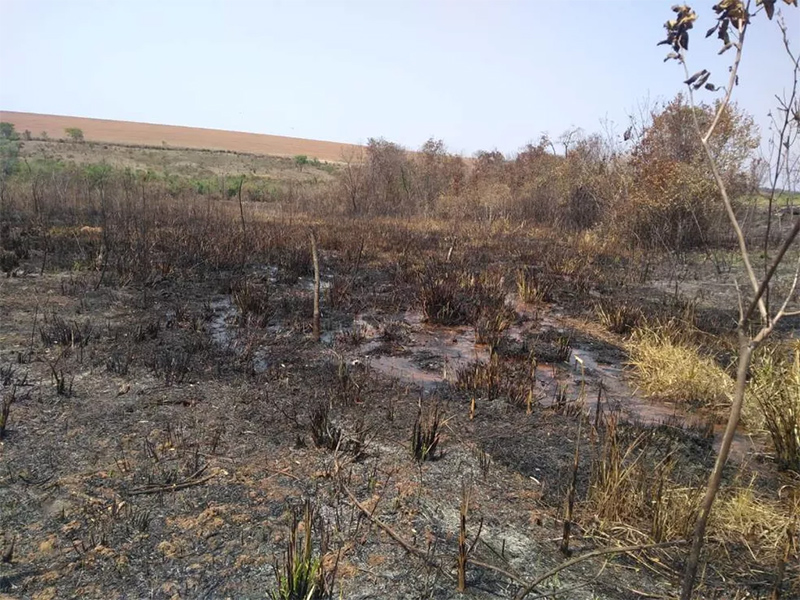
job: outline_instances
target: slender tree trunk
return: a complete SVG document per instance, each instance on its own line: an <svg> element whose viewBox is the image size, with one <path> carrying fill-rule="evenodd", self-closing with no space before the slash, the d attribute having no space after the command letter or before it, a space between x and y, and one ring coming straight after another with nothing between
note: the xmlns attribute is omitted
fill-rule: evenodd
<svg viewBox="0 0 800 600"><path fill-rule="evenodd" d="M5 220L5 185L4 176L0 173L0 219ZM4 227L0 226L0 248L4 245L5 239Z"/></svg>
<svg viewBox="0 0 800 600"><path fill-rule="evenodd" d="M691 549L684 574L681 593L681 600L691 600L694 585L707 524L715 498L720 487L723 471L728 458L735 432L739 422L744 400L748 372L753 352L757 345L746 335L743 323L739 332L739 358L734 396L725 432L724 432L720 449L700 507L700 513L695 524Z"/></svg>
<svg viewBox="0 0 800 600"><path fill-rule="evenodd" d="M560 549L565 556L569 557L571 553L569 548L571 529L575 499L577 483L577 478L580 459L580 444L582 424L582 418L578 424L572 474L566 500L565 517L564 521L562 541Z"/></svg>
<svg viewBox="0 0 800 600"><path fill-rule="evenodd" d="M243 237L246 235L245 220L243 209L242 192L244 178L243 176L240 180L237 192L238 200L240 211L241 224Z"/></svg>
<svg viewBox="0 0 800 600"><path fill-rule="evenodd" d="M108 219L104 186L100 185L100 192L101 214L102 233L101 248L100 248L102 263L100 276L94 290L98 290L102 285L107 268L109 259L111 242L108 230Z"/></svg>
<svg viewBox="0 0 800 600"><path fill-rule="evenodd" d="M734 395L726 428L714 468L709 478L694 529L691 550L685 566L681 592L681 600L691 600L707 525L714 501L720 487L723 472L741 414L745 396L748 372L754 351L772 331L779 320L786 314L785 310L794 293L798 278L798 271L783 305L774 317L770 317L768 292L770 282L786 251L800 232L800 219L795 225L778 254L767 269L767 251L769 247L769 223L764 242L765 262L765 274L759 283L749 257L746 239L734 210L714 156L709 146L709 141L730 101L734 89L738 82L738 69L740 64L748 19L741 19L736 27L738 31L738 39L735 45L737 52L729 71L729 79L724 99L719 103L712 123L703 133L698 120L696 110L692 112L693 122L708 160L714 180L720 192L725 210L739 246L740 253L754 296L746 310L740 307L741 315L737 330L739 338L739 358ZM754 337L748 335L748 322L757 309L762 321L761 331ZM785 27L781 24L787 51L795 66L795 74L792 99L797 88L798 62L789 49ZM680 58L688 81L689 72L681 50ZM695 107L691 84L688 91L692 107ZM749 13L750 4L750 0L745 3L744 12Z"/></svg>
<svg viewBox="0 0 800 600"><path fill-rule="evenodd" d="M310 235L314 273L313 306L313 320L312 324L314 341L320 341L320 272L318 250L316 232L312 229Z"/></svg>

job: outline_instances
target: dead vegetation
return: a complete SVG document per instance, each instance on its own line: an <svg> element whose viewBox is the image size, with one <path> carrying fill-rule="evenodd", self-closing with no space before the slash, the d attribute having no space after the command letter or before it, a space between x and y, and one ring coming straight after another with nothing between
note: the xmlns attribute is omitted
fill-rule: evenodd
<svg viewBox="0 0 800 600"><path fill-rule="evenodd" d="M428 460L434 460L438 457L437 452L439 445L441 433L440 429L442 424L441 416L437 404L425 409L424 414L421 405L420 407L413 428L411 438L411 452L414 459L420 462Z"/></svg>
<svg viewBox="0 0 800 600"><path fill-rule="evenodd" d="M635 369L637 383L647 395L673 402L683 403L718 411L729 403L733 388L733 380L728 373L715 362L713 358L703 354L702 350L686 335L671 327L648 326L636 329L629 342L631 364Z"/></svg>
<svg viewBox="0 0 800 600"><path fill-rule="evenodd" d="M230 181L209 191L197 181L104 166L38 161L5 181L2 223L3 268L0 372L3 536L13 551L0 570L0 591L28 597L108 597L109 593L159 597L264 596L276 598L454 597L462 591L480 598L662 596L675 590L700 499L699 489L714 460L714 421L731 400L736 291L719 265L730 246L695 146L680 161L669 132L686 124L687 102L680 98L655 111L625 149L597 136L576 137L562 155L547 138L510 158L487 152L465 162L432 140L416 155L382 140L371 140L363 160L349 160L323 184L293 187L260 197L228 193ZM724 471L724 486L708 530L702 597L791 596L800 593L796 540L798 509L797 350L778 345L748 372L750 399L739 460ZM726 175L745 194L748 183L733 155ZM752 137L745 117L726 115L745 143ZM768 215L754 211L750 235L759 241ZM786 317L779 338L797 336L797 317ZM720 293L694 294L703 285Z"/></svg>
<svg viewBox="0 0 800 600"><path fill-rule="evenodd" d="M16 277L12 285L47 285L58 294L59 307L8 304L13 320L2 335L15 335L19 346L4 360L5 458L13 467L3 483L22 495L26 482L56 477L65 490L81 490L91 500L80 506L56 496L64 519L41 535L20 534L22 525L45 519L39 511L16 508L17 553L6 580L9 590L42 590L51 585L21 568L39 562L41 544L65 549L52 585L92 596L100 592L76 581L68 565L77 562L93 573L109 560L137 573L143 557L154 553L174 567L198 560L228 561L227 584L209 574L196 577L187 591L249 589L278 598L337 596L380 585L362 573L386 564L413 576L402 584L408 591L510 589L520 592L533 580L521 561L537 552L560 554L556 543L548 550L539 528L561 540L565 498L571 497L569 552L591 564L618 545L652 570L646 578L625 583L634 590L673 580L696 503L699 471L709 455L710 438L692 432L676 435L605 414L595 423L586 383L572 352L611 335L621 354L644 335L635 298L628 297L617 327L600 317L588 292L606 294L603 276L594 284L565 275L566 255L578 250L574 240L564 240L542 260L545 271L519 279L518 259L546 249L537 236L496 224L490 236L474 239L469 228L457 232L434 224L353 221L346 235L333 224L318 228L322 282L346 281L347 302L321 295L321 342L311 341L312 293L306 225L247 215L247 252L235 212L223 206L178 208L162 197L152 209L171 218L147 226L149 271L137 262L145 250L119 241L128 212L105 224L107 245L91 248L93 233L51 233L47 243L77 257L81 266L65 281L57 275L67 257L50 253L43 279ZM761 573L776 570L795 509L767 478L756 477L743 465L724 498L709 556L719 572L707 575L706 590L764 586ZM436 363L451 383L416 391L370 367L368 352L404 357L420 330L472 340L475 356L463 363ZM61 439L64 433L38 421L37 412L50 403L69 411L82 436L107 448L104 470L91 467L89 445L61 445L52 469L42 471L28 427ZM540 593L584 585L612 598L615 593L597 563L598 576L563 575L537 584ZM588 335L574 326L546 326L554 303L612 333ZM37 384L21 393L15 355L29 356ZM498 428L514 434L506 453L495 450L485 439ZM309 495L315 505L313 524L286 503ZM255 525L269 514L295 514L294 526ZM791 560L784 560L783 588L794 589L797 575ZM27 268L38 272L44 250L34 240ZM577 468L571 469L577 420L583 420ZM525 501L510 501L491 490L499 482ZM454 234L464 247L443 264ZM408 315L420 307L429 322L412 324ZM466 467L476 475L466 494L461 473ZM521 525L532 511L549 525ZM391 529L398 538L382 541L371 531ZM405 259L409 276L385 266ZM325 531L327 549L307 537ZM215 498L199 510L189 498ZM159 586L172 585L166 571L159 571ZM538 471L527 471L529 456L537 456ZM433 507L450 518L427 518ZM355 504L341 486L364 499ZM101 262L82 259L102 250ZM647 359L660 367L674 358ZM514 559L502 546L514 542ZM85 402L100 402L85 414ZM126 578L126 589L142 589Z"/></svg>
<svg viewBox="0 0 800 600"><path fill-rule="evenodd" d="M781 347L765 348L754 364L753 374L748 391L760 411L751 406L750 412L763 426L769 432L775 452L779 468L800 473L800 350L795 342L795 347L787 349Z"/></svg>

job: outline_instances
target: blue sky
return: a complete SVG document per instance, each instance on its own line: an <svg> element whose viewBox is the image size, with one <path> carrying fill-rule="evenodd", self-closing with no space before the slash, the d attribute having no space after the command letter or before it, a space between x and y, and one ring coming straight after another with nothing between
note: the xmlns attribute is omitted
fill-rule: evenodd
<svg viewBox="0 0 800 600"><path fill-rule="evenodd" d="M644 99L668 99L681 89L682 71L676 62L664 64L663 23L670 17L672 0L575 0L569 1L455 0L0 0L0 105L1 109L226 129L359 143L381 136L415 149L431 136L444 139L450 149L465 153L496 148L509 154L547 130L555 136L570 127L599 132L603 119L615 123L618 133L626 129L627 117ZM789 85L791 74L776 25L759 16L750 30L736 98L764 129L774 96ZM716 57L716 39L703 40L704 31L713 24L712 0L704 0L694 6L700 15L690 47L690 68L710 68L713 82L722 83L728 66ZM790 31L800 39L800 10L785 8Z"/></svg>

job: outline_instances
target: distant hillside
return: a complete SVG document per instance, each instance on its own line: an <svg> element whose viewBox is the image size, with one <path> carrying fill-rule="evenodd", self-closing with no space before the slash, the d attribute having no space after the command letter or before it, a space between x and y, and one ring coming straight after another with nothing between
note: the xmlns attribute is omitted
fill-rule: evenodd
<svg viewBox="0 0 800 600"><path fill-rule="evenodd" d="M178 147L220 150L277 156L288 156L305 155L325 161L338 161L359 147L340 143L270 135L210 129L75 117L4 111L0 111L0 121L13 123L19 133L29 130L34 137L39 137L45 131L50 138L64 138L66 128L78 128L82 130L87 141L156 146L168 145Z"/></svg>

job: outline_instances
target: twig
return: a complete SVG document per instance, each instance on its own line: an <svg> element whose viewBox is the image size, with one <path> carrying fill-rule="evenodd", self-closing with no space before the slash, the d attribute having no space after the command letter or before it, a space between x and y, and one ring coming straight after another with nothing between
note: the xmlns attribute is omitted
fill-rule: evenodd
<svg viewBox="0 0 800 600"><path fill-rule="evenodd" d="M665 542L613 548L604 548L595 550L569 560L545 573L529 584L515 596L514 600L522 600L540 584L563 570L583 561L602 555L618 553L626 553L648 549L652 549L669 547L688 544L687 540L679 540L677 541Z"/></svg>
<svg viewBox="0 0 800 600"><path fill-rule="evenodd" d="M381 521L359 502L348 488L343 485L343 489L351 502L377 526L386 533L399 544L408 552L416 556L422 560L427 564L436 568L449 579L453 580L452 576L444 570L441 564L435 561L426 553L412 545L405 540L390 527ZM500 567L474 559L468 558L466 563L473 566L486 569L500 574L520 585L525 585L525 580L515 574Z"/></svg>
<svg viewBox="0 0 800 600"><path fill-rule="evenodd" d="M785 310L791 300L798 282L798 273L800 273L800 261L791 287L781 308L771 320L766 324L762 328L758 335L753 339L754 343L758 344L773 330L775 326L785 315ZM778 265L783 258L785 253L800 232L800 219L797 220L793 228L775 259L768 273L765 278L759 291L763 294Z"/></svg>
<svg viewBox="0 0 800 600"><path fill-rule="evenodd" d="M526 581L519 576L500 567L474 559L468 557L467 564L495 572L504 576L510 580L521 586L526 586Z"/></svg>
<svg viewBox="0 0 800 600"><path fill-rule="evenodd" d="M756 295L745 313L745 322L752 315L757 303L762 297L775 272L787 251L800 231L800 219L797 219L796 223L784 242L778 254L774 257L773 261L760 285L756 291Z"/></svg>
<svg viewBox="0 0 800 600"><path fill-rule="evenodd" d="M162 493L176 491L199 485L213 478L217 474L211 474L201 479L195 480L189 480L174 484L159 486L154 486L134 489L127 493L129 495L140 495Z"/></svg>
<svg viewBox="0 0 800 600"><path fill-rule="evenodd" d="M732 92L738 77L738 68L741 60L743 43L746 29L746 23L742 23L739 27L739 37L736 47L737 52L731 69L725 97L719 105L711 124L703 135L696 112L692 110L692 117L695 128L700 137L701 145L707 156L714 180L720 192L725 210L736 237L747 275L754 293L758 293L759 285L751 263L744 235L736 217L724 183L719 172L712 152L708 143L723 113L729 105ZM763 300L759 297L757 304L763 321L767 321L767 311ZM688 91L692 108L695 107L694 96L690 85ZM689 76L688 67L684 57L681 61L688 80Z"/></svg>
<svg viewBox="0 0 800 600"><path fill-rule="evenodd" d="M791 116L792 112L790 108L795 102L798 86L798 75L800 71L800 57L796 58L792 53L785 24L780 18L777 25L781 29L784 46L787 54L793 64L793 82L789 99L784 104L784 116L777 139L777 157L775 161L776 168L771 184L768 196L768 217L763 250L765 261L765 268L768 257L769 243L773 213L773 205L780 176L783 150L786 149L787 177L789 172L789 165L788 158ZM773 124L778 125L773 116Z"/></svg>
<svg viewBox="0 0 800 600"><path fill-rule="evenodd" d="M667 595L650 593L642 591L626 586L625 585L625 589L639 597L646 598L663 599L668 600L672 597Z"/></svg>
<svg viewBox="0 0 800 600"><path fill-rule="evenodd" d="M596 578L596 576L591 580L587 581L567 587L540 594L532 597L528 600L539 600L563 594L577 590L585 587L591 584Z"/></svg>
<svg viewBox="0 0 800 600"><path fill-rule="evenodd" d="M568 490L566 501L566 506L561 547L561 552L566 556L570 556L569 546L577 482L578 471L580 460L580 449L581 433L583 418L578 421L578 428L576 440L572 476Z"/></svg>
<svg viewBox="0 0 800 600"><path fill-rule="evenodd" d="M200 469L186 480L172 484L160 485L150 485L134 489L128 492L128 495L139 495L178 491L184 489L202 484L216 476L218 473L213 473L202 478L197 478L207 469L207 465Z"/></svg>
<svg viewBox="0 0 800 600"><path fill-rule="evenodd" d="M16 474L26 485L37 486L43 485L47 483L53 479L54 473L43 477L39 479L29 479L24 476L20 473Z"/></svg>
<svg viewBox="0 0 800 600"><path fill-rule="evenodd" d="M489 543L482 539L478 540L487 548L498 558L507 563L508 563L508 560L499 552L492 546Z"/></svg>
<svg viewBox="0 0 800 600"><path fill-rule="evenodd" d="M405 540L390 527L381 521L370 512L366 507L361 504L350 490L343 484L342 488L353 504L377 526L405 549L409 553L421 559L426 564L435 568L451 581L454 579L449 573L445 571L441 564L431 558L427 553L412 545Z"/></svg>
<svg viewBox="0 0 800 600"><path fill-rule="evenodd" d="M574 585L560 588L555 590L537 595L528 599L530 600L539 600L550 597L568 593L585 587L596 581L605 570L610 559L606 559L606 560L595 575L590 579Z"/></svg>
<svg viewBox="0 0 800 600"><path fill-rule="evenodd" d="M270 478L278 475L282 475L293 479L299 482L303 480L293 474L287 469L283 470L276 469L272 469L266 468L273 474L268 477Z"/></svg>

